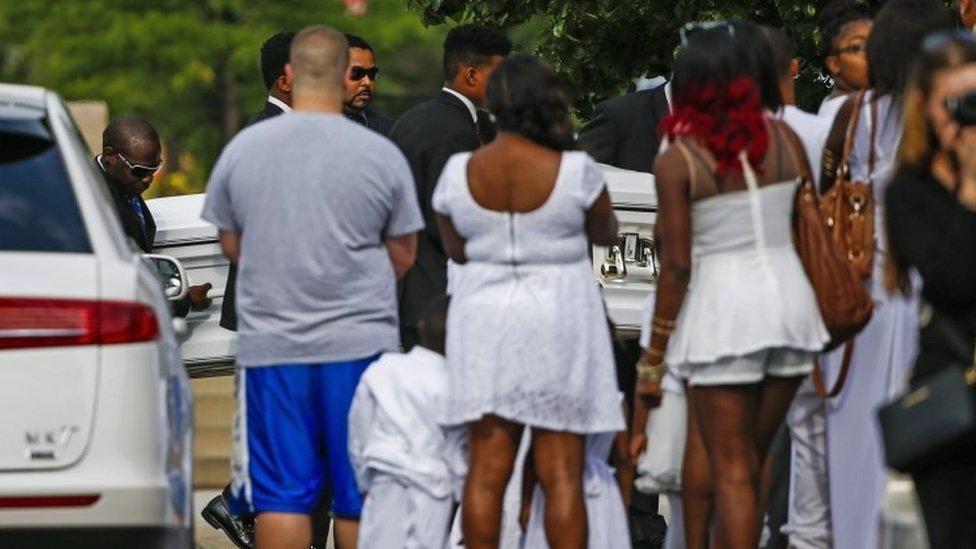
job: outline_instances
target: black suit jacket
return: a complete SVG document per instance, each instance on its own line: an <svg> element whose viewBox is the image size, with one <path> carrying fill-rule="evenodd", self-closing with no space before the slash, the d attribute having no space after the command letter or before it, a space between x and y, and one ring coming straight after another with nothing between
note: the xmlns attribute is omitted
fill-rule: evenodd
<svg viewBox="0 0 976 549"><path fill-rule="evenodd" d="M395 122L393 118L383 113L374 110L367 106L360 115L352 115L346 114L347 118L361 124L366 127L386 137L389 136L391 130Z"/></svg>
<svg viewBox="0 0 976 549"><path fill-rule="evenodd" d="M138 216L132 209L130 198L125 195L121 190L114 187L106 178L105 182L123 227L126 236L132 239L144 253L151 253L154 244L156 232L156 225L151 212L141 196L135 198L140 204L145 222L144 226Z"/></svg>
<svg viewBox="0 0 976 549"><path fill-rule="evenodd" d="M231 264L228 271L228 276L225 288L221 312L220 326L233 331L237 331L236 300L236 286L237 270L236 265ZM281 108L270 102L266 102L263 109L250 118L245 127L249 126L279 115L284 112Z"/></svg>
<svg viewBox="0 0 976 549"><path fill-rule="evenodd" d="M431 203L432 194L446 162L453 154L477 149L481 144L476 125L467 107L456 97L442 90L437 97L414 107L397 120L389 136L405 155L413 173L420 206L426 226L418 235L418 246L416 263L405 275L400 285L400 322L402 326L416 327L425 308L432 299L446 291L447 283L447 258L436 223Z"/></svg>
<svg viewBox="0 0 976 549"><path fill-rule="evenodd" d="M669 108L663 85L654 88L635 92L602 102L596 106L593 117L583 128L579 137L580 145L599 162L626 169L644 172L653 173L653 166L660 142L657 131L658 125L669 114Z"/></svg>

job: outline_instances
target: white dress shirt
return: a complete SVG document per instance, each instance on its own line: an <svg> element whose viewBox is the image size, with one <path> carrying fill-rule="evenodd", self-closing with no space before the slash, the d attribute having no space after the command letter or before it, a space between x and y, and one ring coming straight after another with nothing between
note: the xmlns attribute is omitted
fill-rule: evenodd
<svg viewBox="0 0 976 549"><path fill-rule="evenodd" d="M287 104L279 99L275 97L269 95L266 102L269 102L280 108L284 113L292 112L292 107Z"/></svg>
<svg viewBox="0 0 976 549"><path fill-rule="evenodd" d="M475 106L471 100L459 92L447 87L443 87L442 91L448 92L456 97L466 106L470 113L473 121L477 124L477 110Z"/></svg>

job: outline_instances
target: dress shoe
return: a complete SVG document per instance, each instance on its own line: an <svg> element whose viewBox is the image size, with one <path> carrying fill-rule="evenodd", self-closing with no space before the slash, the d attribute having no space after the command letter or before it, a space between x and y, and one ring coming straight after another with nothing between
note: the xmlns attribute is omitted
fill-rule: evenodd
<svg viewBox="0 0 976 549"><path fill-rule="evenodd" d="M240 549L253 549L253 521L247 518L234 516L230 513L225 495L221 493L210 501L200 513L204 520L214 528L220 530Z"/></svg>

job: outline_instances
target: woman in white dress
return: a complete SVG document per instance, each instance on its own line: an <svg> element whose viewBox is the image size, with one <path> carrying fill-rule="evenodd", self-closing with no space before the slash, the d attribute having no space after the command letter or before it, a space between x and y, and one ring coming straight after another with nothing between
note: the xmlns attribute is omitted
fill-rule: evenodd
<svg viewBox="0 0 976 549"><path fill-rule="evenodd" d="M688 34L674 66L672 115L663 123L673 146L659 156L655 166L662 259L650 341L638 366L638 396L649 400L660 396L660 379L671 365L686 381L691 405L689 421L696 423L707 451L716 513L712 540L719 547L754 549L759 543L759 472L761 460L802 378L812 370L813 359L829 340L812 289L793 246L791 226L792 207L803 154L796 137L784 123L766 115L751 61L734 49L731 25L718 25ZM688 547L700 547L704 541L686 525Z"/></svg>
<svg viewBox="0 0 976 549"><path fill-rule="evenodd" d="M448 257L463 266L463 275L455 280L449 313L447 351L449 390L446 424L468 424L470 437L470 464L462 502L464 539L468 549L498 547L504 489L512 472L523 426L531 426L535 474L546 496L546 538L552 548L582 548L586 545L587 531L583 484L585 435L623 430L612 349L601 296L594 282L587 241L609 246L616 238L617 225L601 171L587 154L576 150L567 97L553 71L531 55L516 55L502 62L491 78L488 91L489 108L497 119L499 138L476 152L456 155L446 165L432 199Z"/></svg>
<svg viewBox="0 0 976 549"><path fill-rule="evenodd" d="M917 352L918 295L890 294L884 287L884 259L887 248L886 233L883 229L885 191L891 179L896 151L902 135L902 100L908 85L910 66L918 55L923 37L930 32L952 28L952 20L946 9L934 0L890 0L877 16L868 43L868 58L872 90L866 93L850 159L850 173L853 180L871 181L875 200L876 246L872 277L868 283L875 306L871 321L855 339L849 375L840 396L827 402L827 461L829 469L831 513L834 546L840 548L878 547L879 514L887 475L876 412L879 407L893 398L904 388ZM841 356L836 351L821 361L828 384L832 385L839 369ZM875 171L868 173L872 148L875 156ZM871 143L872 125L876 125L876 141ZM877 103L876 116L872 115L871 101Z"/></svg>

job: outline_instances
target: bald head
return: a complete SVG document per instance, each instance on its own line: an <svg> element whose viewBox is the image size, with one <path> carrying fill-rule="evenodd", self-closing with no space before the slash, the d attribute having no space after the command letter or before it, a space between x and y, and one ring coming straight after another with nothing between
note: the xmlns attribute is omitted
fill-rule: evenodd
<svg viewBox="0 0 976 549"><path fill-rule="evenodd" d="M136 116L127 116L112 120L103 132L103 147L109 147L124 154L129 151L132 146L138 142L154 143L158 148L160 140L157 132L150 122L144 118Z"/></svg>
<svg viewBox="0 0 976 549"><path fill-rule="evenodd" d="M289 65L292 80L293 94L298 95L337 97L341 100L343 79L348 62L348 44L344 35L329 27L318 25L305 28L296 35L291 45Z"/></svg>

